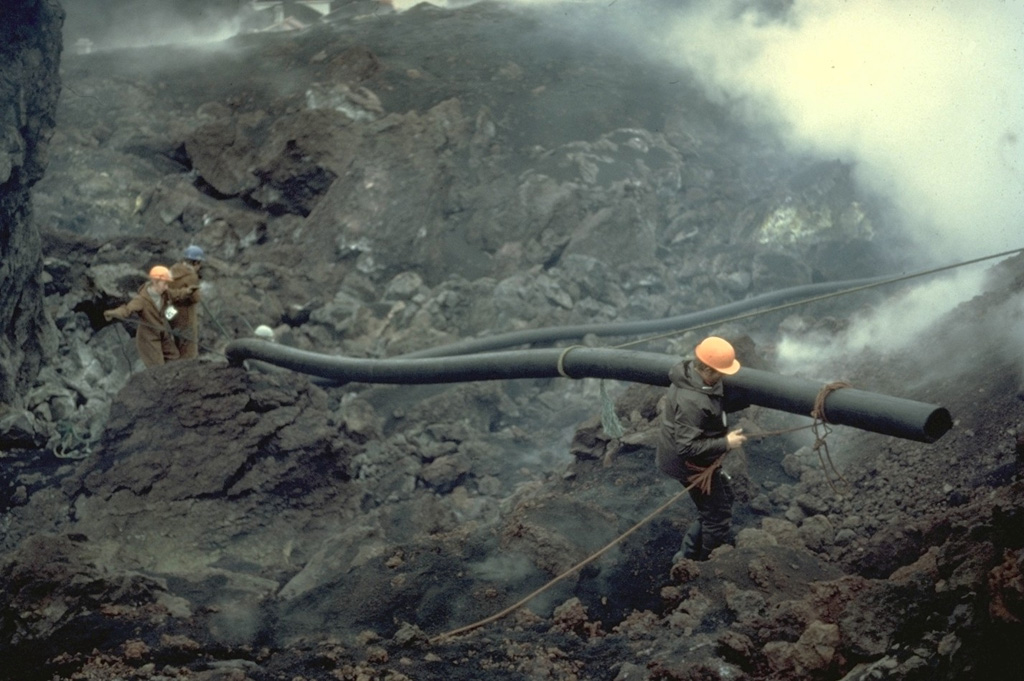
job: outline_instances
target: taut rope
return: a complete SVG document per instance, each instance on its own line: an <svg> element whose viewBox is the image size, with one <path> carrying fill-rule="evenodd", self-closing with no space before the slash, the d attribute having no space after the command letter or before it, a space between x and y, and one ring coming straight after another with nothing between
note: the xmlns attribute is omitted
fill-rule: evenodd
<svg viewBox="0 0 1024 681"><path fill-rule="evenodd" d="M720 467L728 451L707 467L700 467L687 463L688 467L695 472L687 480L687 486L630 528L602 548L566 570L545 584L501 611L478 621L438 635L429 640L433 644L466 633L501 619L514 612L539 595L603 555L666 510L685 494L696 488L705 493L710 493L713 474ZM824 386L816 398L811 415L815 420L813 425L758 434L750 437L762 438L814 427L816 438L815 447L824 468L825 464L819 450L824 449L829 463L838 476L845 481L832 464L825 440L831 431L827 426L824 409L825 401L828 395L838 389L852 386L844 382L833 382ZM834 486L826 470L826 478L834 492ZM819 431L819 423L824 429Z"/></svg>

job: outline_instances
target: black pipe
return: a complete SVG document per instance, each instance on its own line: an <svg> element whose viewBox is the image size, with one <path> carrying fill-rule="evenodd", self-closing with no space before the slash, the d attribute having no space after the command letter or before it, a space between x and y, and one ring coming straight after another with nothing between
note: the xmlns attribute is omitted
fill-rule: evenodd
<svg viewBox="0 0 1024 681"><path fill-rule="evenodd" d="M809 302L816 297L844 290L853 290L887 281L897 281L902 277L878 276L876 277L801 285L778 290L704 310L700 310L662 319L572 325L521 330L465 340L402 354L398 358L425 358L475 354L528 345L546 344L561 340L582 339L589 334L601 337L639 335L668 331L706 327L764 307L796 301ZM314 382L325 387L343 385L343 381L318 376Z"/></svg>
<svg viewBox="0 0 1024 681"><path fill-rule="evenodd" d="M345 382L404 384L449 383L488 380L564 377L578 379L587 377L619 380L661 386L669 386L668 370L681 359L673 355L603 348L572 347L565 349L523 350L428 358L363 359L314 353L255 339L243 339L230 342L225 351L229 363L240 366L245 359L255 359L307 374ZM824 413L829 423L850 426L886 435L924 442L934 442L952 427L949 411L939 406L847 388L830 392L824 402ZM809 417L825 384L744 367L736 375L725 377L726 390L731 402L747 405L757 405Z"/></svg>
<svg viewBox="0 0 1024 681"><path fill-rule="evenodd" d="M526 345L532 345L570 339L581 339L587 335L593 335L601 337L638 335L705 326L720 322L737 315L763 307L778 305L803 298L825 295L833 292L877 284L888 280L897 281L904 277L879 276L868 278L801 285L778 290L704 310L700 310L662 319L573 325L528 329L459 341L446 345L429 348L402 354L404 358L438 357L478 353Z"/></svg>
<svg viewBox="0 0 1024 681"><path fill-rule="evenodd" d="M830 423L839 424L906 439L929 443L936 441L952 427L952 417L948 410L939 406L851 388L841 388L828 393L823 404L824 418ZM737 374L724 378L729 399L741 404L745 402L794 414L811 415L823 386L811 381L743 367Z"/></svg>

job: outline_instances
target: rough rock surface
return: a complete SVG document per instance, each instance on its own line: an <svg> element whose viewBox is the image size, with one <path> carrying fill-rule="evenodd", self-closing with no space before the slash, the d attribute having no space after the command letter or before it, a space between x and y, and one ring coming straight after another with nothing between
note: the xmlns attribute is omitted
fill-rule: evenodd
<svg viewBox="0 0 1024 681"><path fill-rule="evenodd" d="M7 418L7 406L20 407L22 391L33 382L42 363L54 352L56 341L52 324L44 312L42 282L42 253L38 230L32 219L31 189L43 176L48 160L49 143L54 131L60 84L58 69L60 58L63 10L54 0L13 0L5 4L0 34L0 190L0 315L0 418Z"/></svg>
<svg viewBox="0 0 1024 681"><path fill-rule="evenodd" d="M499 381L449 386L332 386L255 362L228 367L223 344L268 323L280 344L377 358L521 328L663 317L724 304L775 288L889 271L894 240L842 164L795 158L736 122L679 74L582 39L553 12L482 3L451 11L423 5L398 14L372 2L350 2L325 21L298 32L247 34L208 48L176 45L64 55L64 84L48 172L35 191L47 311L61 332L58 359L44 368L0 426L0 679L660 679L1009 679L1006 656L1024 632L1024 484L1019 362L995 318L1019 321L1024 262L1019 256L990 269L983 292L945 317L909 351L842 358L834 370L860 388L944 405L955 415L955 428L932 445L836 428L828 439L841 479L820 461L806 432L763 439L726 460L738 493L736 541L701 563L671 560L694 511L686 498L653 517L592 563L571 569L638 524L680 489L655 471L651 441L660 389L559 379ZM101 312L134 292L149 265L170 262L192 241L207 249L201 359L142 371L130 342L132 327L103 323ZM744 365L773 369L778 338L787 328L840 333L854 312L886 300L876 291L716 327L737 342ZM737 416L749 432L785 430L794 420L755 406ZM495 615L563 573L562 581L506 616L456 637L444 633ZM702 330L651 340L644 349L685 354ZM624 429L611 436L600 415L611 407ZM975 353L950 356L969 337Z"/></svg>

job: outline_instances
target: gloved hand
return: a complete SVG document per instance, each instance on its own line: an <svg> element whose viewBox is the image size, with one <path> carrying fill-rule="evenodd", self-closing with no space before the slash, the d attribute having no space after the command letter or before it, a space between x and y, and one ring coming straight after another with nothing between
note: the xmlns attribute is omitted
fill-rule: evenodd
<svg viewBox="0 0 1024 681"><path fill-rule="evenodd" d="M115 317L112 310L104 310L103 315L104 319L109 322L110 321Z"/></svg>

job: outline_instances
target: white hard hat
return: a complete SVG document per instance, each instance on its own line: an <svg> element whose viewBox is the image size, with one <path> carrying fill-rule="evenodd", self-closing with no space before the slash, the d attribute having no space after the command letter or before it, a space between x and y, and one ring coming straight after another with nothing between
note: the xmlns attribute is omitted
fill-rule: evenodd
<svg viewBox="0 0 1024 681"><path fill-rule="evenodd" d="M259 338L266 339L273 339L274 334L273 330L269 326L261 324L254 329L254 335Z"/></svg>

